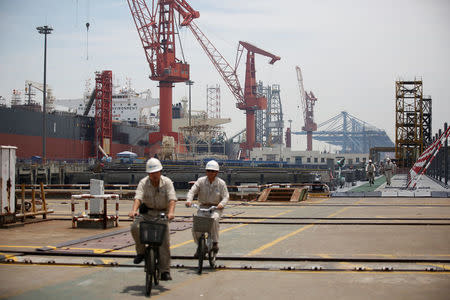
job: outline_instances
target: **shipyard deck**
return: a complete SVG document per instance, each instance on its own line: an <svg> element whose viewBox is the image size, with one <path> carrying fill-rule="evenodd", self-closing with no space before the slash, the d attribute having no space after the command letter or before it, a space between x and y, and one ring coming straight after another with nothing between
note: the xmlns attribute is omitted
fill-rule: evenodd
<svg viewBox="0 0 450 300"><path fill-rule="evenodd" d="M190 217L195 210L184 207L184 201L179 201L176 208L177 219L171 223L172 281L164 282L152 290L152 298L166 299L367 299L447 299L450 292L450 198L347 198L313 198L297 203L230 202L221 223L220 248L218 260L219 268L214 270L207 267L201 276L196 273L197 262L192 257L195 249L190 230ZM130 224L126 216L133 203L129 200L120 201L120 226L107 229L71 229L70 200L49 200L49 204L55 211L46 222L37 217L33 223L1 230L0 251L3 261L0 265L0 298L17 299L58 299L63 298L94 299L136 299L144 297L144 279L143 264L133 266L132 259L135 253L128 231Z"/></svg>

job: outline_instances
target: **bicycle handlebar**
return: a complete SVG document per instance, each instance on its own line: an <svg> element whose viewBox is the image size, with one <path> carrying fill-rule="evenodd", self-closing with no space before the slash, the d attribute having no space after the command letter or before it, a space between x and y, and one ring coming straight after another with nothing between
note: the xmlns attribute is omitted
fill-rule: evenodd
<svg viewBox="0 0 450 300"><path fill-rule="evenodd" d="M162 212L157 216L152 219L155 221L159 219L164 220L168 220L168 217L165 212ZM135 219L136 216L131 217L129 216L130 219Z"/></svg>
<svg viewBox="0 0 450 300"><path fill-rule="evenodd" d="M211 206L208 208L202 208L197 204L194 203L190 206L204 212L208 212L210 213L214 212L217 208L217 206Z"/></svg>

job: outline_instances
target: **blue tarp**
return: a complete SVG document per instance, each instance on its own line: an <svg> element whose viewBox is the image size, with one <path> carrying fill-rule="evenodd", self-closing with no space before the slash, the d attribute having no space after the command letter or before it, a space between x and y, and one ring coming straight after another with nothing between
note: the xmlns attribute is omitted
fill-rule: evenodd
<svg viewBox="0 0 450 300"><path fill-rule="evenodd" d="M137 154L130 151L124 151L116 154L117 157L128 158L134 158L138 156Z"/></svg>

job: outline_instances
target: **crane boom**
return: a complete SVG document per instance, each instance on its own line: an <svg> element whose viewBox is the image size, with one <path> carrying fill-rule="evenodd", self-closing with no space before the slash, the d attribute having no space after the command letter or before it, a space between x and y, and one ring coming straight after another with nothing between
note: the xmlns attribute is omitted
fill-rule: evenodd
<svg viewBox="0 0 450 300"><path fill-rule="evenodd" d="M153 3L151 12L148 7L145 0L128 0L128 4L137 30L143 47L145 52L146 58L150 66L151 74L156 74L156 62L154 58L153 52L158 45L155 45L156 35L156 27L154 5Z"/></svg>
<svg viewBox="0 0 450 300"><path fill-rule="evenodd" d="M272 54L255 46L251 44L246 42L240 41L239 44L241 45L249 51L255 53L272 58L272 59L269 63L269 64L273 64L277 61L280 60L280 57Z"/></svg>
<svg viewBox="0 0 450 300"><path fill-rule="evenodd" d="M314 106L317 99L312 91L306 92L303 85L303 79L300 67L296 66L297 76L300 92L302 107L303 112L303 116L305 124L302 129L307 132L307 151L312 151L312 132L317 130L317 125L314 121Z"/></svg>
<svg viewBox="0 0 450 300"><path fill-rule="evenodd" d="M255 110L267 109L267 100L264 96L257 95L256 89L255 66L255 54L271 57L270 65L274 63L281 58L248 43L240 41L238 47L234 69L223 56L193 21L188 26L223 79L236 99L237 100L236 107L246 112L246 143L241 144L241 148L246 150L244 156L247 156L247 150L251 150L256 146L260 145L256 143L255 132ZM245 89L243 91L237 75L237 69L244 50L247 49L247 54L245 82Z"/></svg>
<svg viewBox="0 0 450 300"><path fill-rule="evenodd" d="M188 26L193 34L197 39L205 52L227 85L231 92L239 103L244 103L244 95L237 75L236 68L237 67L233 68L223 56L205 35L195 23L196 22L191 22Z"/></svg>
<svg viewBox="0 0 450 300"><path fill-rule="evenodd" d="M306 122L306 100L304 87L303 83L303 79L301 70L299 66L296 66L296 69L298 82L300 93L300 97L302 108L304 121Z"/></svg>

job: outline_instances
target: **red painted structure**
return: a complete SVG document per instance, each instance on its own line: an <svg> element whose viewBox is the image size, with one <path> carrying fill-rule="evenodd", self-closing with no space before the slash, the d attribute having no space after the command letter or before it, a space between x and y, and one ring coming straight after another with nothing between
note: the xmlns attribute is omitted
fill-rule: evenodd
<svg viewBox="0 0 450 300"><path fill-rule="evenodd" d="M101 72L96 72L95 102L96 100L95 109L95 150L98 159L105 155L100 150L98 146L102 147L106 154L111 155L112 133L112 71L103 71Z"/></svg>
<svg viewBox="0 0 450 300"><path fill-rule="evenodd" d="M285 137L286 144L286 148L291 148L291 129L289 126L286 130Z"/></svg>
<svg viewBox="0 0 450 300"><path fill-rule="evenodd" d="M302 75L300 67L296 66L297 76L300 92L303 111L303 115L305 124L302 128L302 130L307 132L307 151L312 151L312 132L317 130L317 125L314 121L314 106L317 99L311 90L309 93L304 90L303 81Z"/></svg>
<svg viewBox="0 0 450 300"><path fill-rule="evenodd" d="M237 101L236 107L246 112L246 142L240 145L242 150L250 150L260 145L256 144L255 127L255 110L267 109L267 98L260 96L256 93L257 88L255 74L256 74L255 65L255 53L272 58L273 59L268 63L272 64L281 58L248 43L240 41L238 47L235 67L232 67L228 62L212 43L193 21L188 26L217 70L222 77ZM245 87L243 92L239 79L237 75L237 68L244 49L247 49L246 73L245 80ZM247 151L243 151L243 158L247 157Z"/></svg>
<svg viewBox="0 0 450 300"><path fill-rule="evenodd" d="M92 157L93 141L56 138L51 138L47 137L46 143L48 148L47 153L47 160L86 160ZM29 136L0 133L0 140L4 144L18 147L16 154L18 159L29 159L42 151L42 136ZM157 153L155 149L141 146L126 144L121 144L114 142L111 144L110 155L113 156L123 151L132 151L141 157L148 156L153 156L154 153Z"/></svg>
<svg viewBox="0 0 450 300"><path fill-rule="evenodd" d="M160 132L150 134L149 139L149 143L155 143L161 141L164 135L173 136L178 143L178 133L172 131L172 93L173 83L184 82L190 79L189 74L189 64L183 62L176 58L175 35L177 34L175 26L175 12L176 10L183 19L180 25L185 26L189 25L192 20L199 17L199 12L192 9L186 1L182 0L152 0L151 11L148 7L145 0L128 0L128 4L144 49L151 72L150 78L155 81L159 81L160 97Z"/></svg>
<svg viewBox="0 0 450 300"><path fill-rule="evenodd" d="M271 58L270 64L273 64L281 58L241 40L239 43L238 52L242 53L244 48L247 49L246 70L245 77L244 100L245 101L237 103L237 109L245 110L246 116L246 142L241 145L241 149L247 150L251 150L255 147L259 147L260 145L256 143L255 116L255 111L267 109L267 99L263 96L257 94L256 70L255 67L255 54L266 56Z"/></svg>

